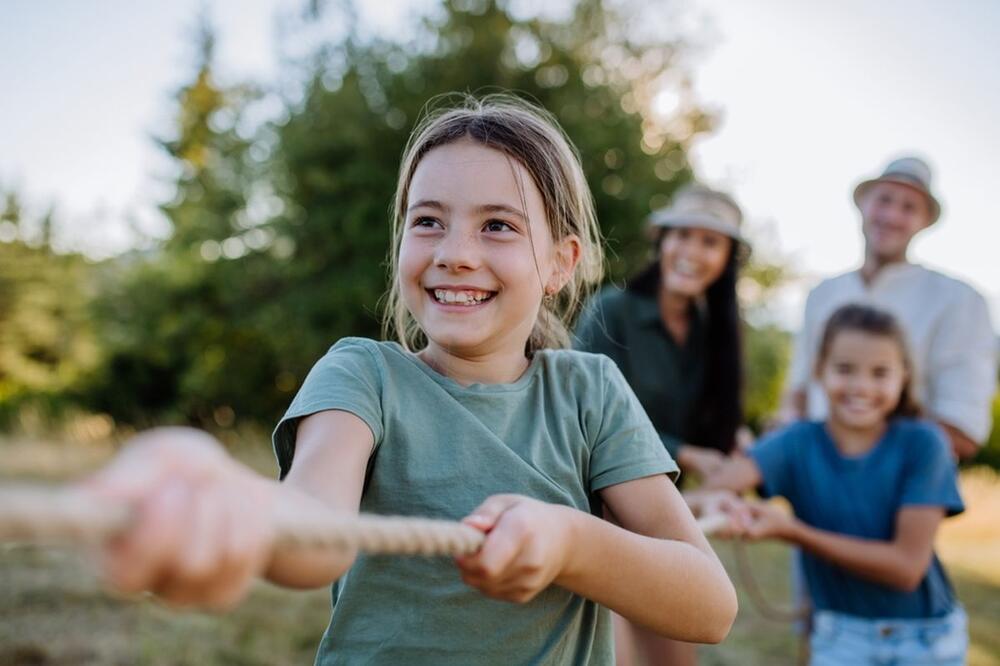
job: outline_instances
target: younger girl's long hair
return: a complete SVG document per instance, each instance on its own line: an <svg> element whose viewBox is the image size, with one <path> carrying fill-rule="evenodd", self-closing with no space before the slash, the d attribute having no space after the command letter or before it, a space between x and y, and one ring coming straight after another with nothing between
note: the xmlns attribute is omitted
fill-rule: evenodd
<svg viewBox="0 0 1000 666"><path fill-rule="evenodd" d="M895 317L884 310L861 304L848 304L837 309L826 322L820 342L814 372L818 375L826 360L834 340L838 334L847 331L855 331L877 336L889 338L898 345L907 377L895 409L889 414L889 418L900 417L920 417L923 411L913 395L913 366L905 333Z"/></svg>
<svg viewBox="0 0 1000 666"><path fill-rule="evenodd" d="M739 245L734 242L722 274L706 289L705 304L707 365L704 386L693 415L691 439L693 444L713 448L729 454L735 447L737 431L743 422L744 414L743 394L744 378L742 331L736 287L742 254ZM655 297L662 279L660 262L656 260L625 284L627 288ZM659 248L666 234L671 233L671 229L664 229L658 234L655 247Z"/></svg>
<svg viewBox="0 0 1000 666"><path fill-rule="evenodd" d="M527 170L542 198L549 232L556 243L570 235L576 235L580 243L580 259L571 278L556 296L543 299L534 328L526 345L526 355L543 348L569 346L569 325L584 300L600 281L603 274L603 251L592 197L583 173L578 154L552 115L540 108L510 94L502 93L477 98L470 95L452 95L441 98L446 105L427 112L414 129L404 150L393 207L393 240L390 252L390 287L383 320L383 336L396 339L407 349L418 349L426 343L425 336L402 301L398 279L398 255L407 212L410 183L421 160L431 149L462 140L472 140L486 147L500 151Z"/></svg>

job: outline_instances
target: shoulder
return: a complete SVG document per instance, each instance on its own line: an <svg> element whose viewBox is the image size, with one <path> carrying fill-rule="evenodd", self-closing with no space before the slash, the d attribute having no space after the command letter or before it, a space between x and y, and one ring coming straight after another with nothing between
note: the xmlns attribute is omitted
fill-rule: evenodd
<svg viewBox="0 0 1000 666"><path fill-rule="evenodd" d="M757 445L778 448L797 446L815 439L823 426L821 422L803 420L794 422L788 425L768 433L761 437Z"/></svg>
<svg viewBox="0 0 1000 666"><path fill-rule="evenodd" d="M314 369L336 369L343 368L353 372L360 372L364 374L383 374L384 368L397 356L404 352L397 343L376 341L371 339L359 337L346 337L339 340L329 348L322 358L315 364Z"/></svg>
<svg viewBox="0 0 1000 666"><path fill-rule="evenodd" d="M603 354L571 349L544 349L536 352L537 362L541 364L541 370L545 378L559 382L569 388L584 389L588 387L593 388L595 382L599 382L602 386L609 373L621 375L613 361Z"/></svg>
<svg viewBox="0 0 1000 666"><path fill-rule="evenodd" d="M905 418L895 418L890 425L894 432L894 438L902 447L909 457L922 457L938 451L943 451L950 454L950 449L946 435L936 423L925 419Z"/></svg>
<svg viewBox="0 0 1000 666"><path fill-rule="evenodd" d="M985 308L985 300L978 290L963 280L940 271L922 266L917 266L915 270L922 291L927 291L945 299L952 304L967 305L975 305L982 304Z"/></svg>
<svg viewBox="0 0 1000 666"><path fill-rule="evenodd" d="M585 312L592 314L600 314L611 317L617 317L627 310L630 302L636 295L626 289L613 285L606 285L592 297L585 308Z"/></svg>
<svg viewBox="0 0 1000 666"><path fill-rule="evenodd" d="M821 303L838 297L846 291L854 290L859 280L857 271L849 271L844 273L826 278L813 287L808 294L807 301L813 303Z"/></svg>

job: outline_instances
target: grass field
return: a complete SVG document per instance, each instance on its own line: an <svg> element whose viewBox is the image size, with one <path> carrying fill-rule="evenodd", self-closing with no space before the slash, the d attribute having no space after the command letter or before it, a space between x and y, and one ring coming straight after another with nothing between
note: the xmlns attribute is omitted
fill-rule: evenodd
<svg viewBox="0 0 1000 666"><path fill-rule="evenodd" d="M19 547L0 548L0 666L79 665L209 666L234 665L272 666L310 663L329 616L329 596L325 590L305 593L286 591L263 583L256 586L249 599L235 611L224 615L174 611L149 598L120 599L102 590L87 565L77 555L59 550ZM939 539L938 551L948 567L971 619L972 648L969 663L973 666L1000 666L1000 520L1000 478L988 469L973 469L962 473L962 489L969 510L964 515L946 522ZM0 439L0 480L62 481L98 466L114 449L105 441L57 445L39 439ZM741 589L741 612L732 633L723 644L702 649L703 665L777 666L795 664L796 643L788 624L762 619ZM772 605L787 606L789 550L779 544L761 544L748 548L751 568ZM265 474L274 471L270 453L261 446L239 456ZM718 541L716 547L735 579L732 544Z"/></svg>

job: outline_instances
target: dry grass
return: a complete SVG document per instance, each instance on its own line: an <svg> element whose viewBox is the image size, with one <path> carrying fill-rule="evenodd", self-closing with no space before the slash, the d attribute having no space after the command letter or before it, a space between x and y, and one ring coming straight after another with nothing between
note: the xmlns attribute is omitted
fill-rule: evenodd
<svg viewBox="0 0 1000 666"><path fill-rule="evenodd" d="M46 549L0 547L0 663L5 666L120 665L165 666L277 665L310 663L330 614L328 592L294 592L258 584L247 601L232 613L217 615L172 610L148 598L122 600L103 592L86 563L69 553ZM973 666L1000 666L1000 565L1000 477L990 469L975 469L962 472L961 484L968 511L961 516L947 521L939 536L938 551L954 578L958 593L970 614L972 645L969 662ZM0 439L0 478L60 482L97 468L117 447L106 439L81 438L69 445L37 438ZM741 614L731 634L722 645L701 649L703 665L778 666L795 664L796 641L788 625L763 619L741 592ZM749 551L753 572L773 605L787 606L789 549L774 543L752 546ZM237 447L233 441L232 451L261 473L274 474L274 459L265 445ZM730 544L722 542L715 544L730 572L735 572ZM251 434L250 441L262 441Z"/></svg>

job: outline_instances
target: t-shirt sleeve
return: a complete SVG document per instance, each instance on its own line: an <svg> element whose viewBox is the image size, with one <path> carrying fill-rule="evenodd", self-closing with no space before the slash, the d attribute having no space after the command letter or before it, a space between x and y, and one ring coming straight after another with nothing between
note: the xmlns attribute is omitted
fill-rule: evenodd
<svg viewBox="0 0 1000 666"><path fill-rule="evenodd" d="M928 424L916 424L910 437L912 441L907 442L906 449L908 455L900 502L900 506L942 506L949 517L964 512L964 504L961 498L957 483L957 468L946 437L936 425Z"/></svg>
<svg viewBox="0 0 1000 666"><path fill-rule="evenodd" d="M972 439L981 444L988 438L991 424L991 405L996 389L996 355L997 345L987 306L981 295L969 288L964 288L950 299L950 306L934 332L928 352L927 410L932 417L956 427Z"/></svg>
<svg viewBox="0 0 1000 666"><path fill-rule="evenodd" d="M749 450L748 454L758 467L762 480L758 490L762 497L783 496L792 501L793 487L794 462L792 458L792 448L795 438L795 433L801 429L800 423L768 434Z"/></svg>
<svg viewBox="0 0 1000 666"><path fill-rule="evenodd" d="M615 364L607 358L600 358L603 377L603 396L596 436L593 440L590 459L589 482L590 491L594 492L610 486L640 478L667 473L674 482L679 477L679 468L662 444L660 438L638 400Z"/></svg>
<svg viewBox="0 0 1000 666"><path fill-rule="evenodd" d="M381 397L382 375L375 351L371 347L375 342L353 338L347 338L338 342L314 365L273 434L272 441L281 479L286 476L292 464L298 423L302 418L321 411L340 410L352 413L366 423L373 435L376 448L383 435Z"/></svg>

